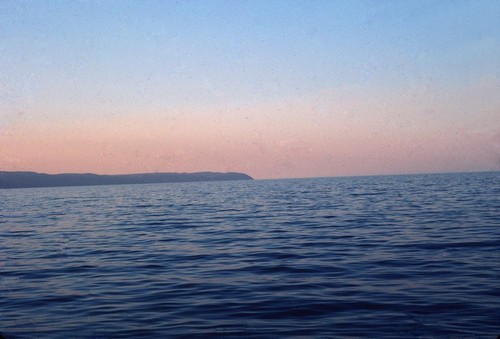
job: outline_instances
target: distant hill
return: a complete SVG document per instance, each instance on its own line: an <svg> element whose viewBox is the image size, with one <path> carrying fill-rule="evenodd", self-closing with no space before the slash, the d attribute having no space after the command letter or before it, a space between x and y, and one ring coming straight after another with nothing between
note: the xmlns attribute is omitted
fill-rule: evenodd
<svg viewBox="0 0 500 339"><path fill-rule="evenodd" d="M53 187L70 186L110 185L129 184L161 183L180 182L220 181L235 180L254 180L248 174L232 172L226 173L208 172L186 173L149 173L137 174L115 175L100 175L88 173L82 174L48 174L32 172L16 172L0 171L0 189L11 188Z"/></svg>

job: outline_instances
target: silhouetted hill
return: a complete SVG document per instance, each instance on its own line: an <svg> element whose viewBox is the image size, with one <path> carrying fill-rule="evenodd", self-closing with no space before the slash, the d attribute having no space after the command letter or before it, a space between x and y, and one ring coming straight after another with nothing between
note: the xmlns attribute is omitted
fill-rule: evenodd
<svg viewBox="0 0 500 339"><path fill-rule="evenodd" d="M251 177L243 173L230 172L228 173L206 172L188 173L151 173L118 175L100 175L88 173L82 174L48 174L32 172L14 172L0 171L0 188L20 188L43 187L79 186L102 185L135 184L154 183L185 182L210 181L245 180L253 180Z"/></svg>

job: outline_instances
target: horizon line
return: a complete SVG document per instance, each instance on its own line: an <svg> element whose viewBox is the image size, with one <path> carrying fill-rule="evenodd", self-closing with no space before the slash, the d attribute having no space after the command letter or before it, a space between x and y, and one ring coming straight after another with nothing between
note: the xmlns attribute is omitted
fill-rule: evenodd
<svg viewBox="0 0 500 339"><path fill-rule="evenodd" d="M211 173L227 174L234 173L249 175L254 180L291 180L310 179L333 178L365 177L399 176L412 175L456 174L479 173L487 173L500 172L500 170L491 169L489 170L451 171L445 171L415 172L389 173L344 174L300 177L276 177L256 178L246 172L240 171L212 171L208 170L188 172L187 171L179 172L169 172L165 171L124 173L104 173L82 172L60 172L56 173L40 172L33 170L16 170L12 171L4 170L0 170L0 173L33 173L45 175L85 175L108 176L123 176L132 175L155 174L188 174Z"/></svg>

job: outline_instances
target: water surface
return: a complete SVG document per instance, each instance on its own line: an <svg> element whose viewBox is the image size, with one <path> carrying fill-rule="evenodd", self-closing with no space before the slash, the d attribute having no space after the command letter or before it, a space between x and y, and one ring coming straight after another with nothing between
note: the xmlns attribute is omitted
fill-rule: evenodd
<svg viewBox="0 0 500 339"><path fill-rule="evenodd" d="M358 337L440 337L495 338L500 331L500 172L484 173L195 183L0 190L0 331L8 338L99 338L187 336L192 337L222 336L265 337L289 336Z"/></svg>

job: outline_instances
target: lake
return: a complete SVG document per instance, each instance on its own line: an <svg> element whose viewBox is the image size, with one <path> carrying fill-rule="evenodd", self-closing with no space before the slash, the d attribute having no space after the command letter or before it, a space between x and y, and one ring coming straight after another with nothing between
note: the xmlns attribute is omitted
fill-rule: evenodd
<svg viewBox="0 0 500 339"><path fill-rule="evenodd" d="M361 337L386 338L425 337L495 338L500 332L500 172L474 173L183 183L0 190L0 332L7 338L242 337Z"/></svg>

